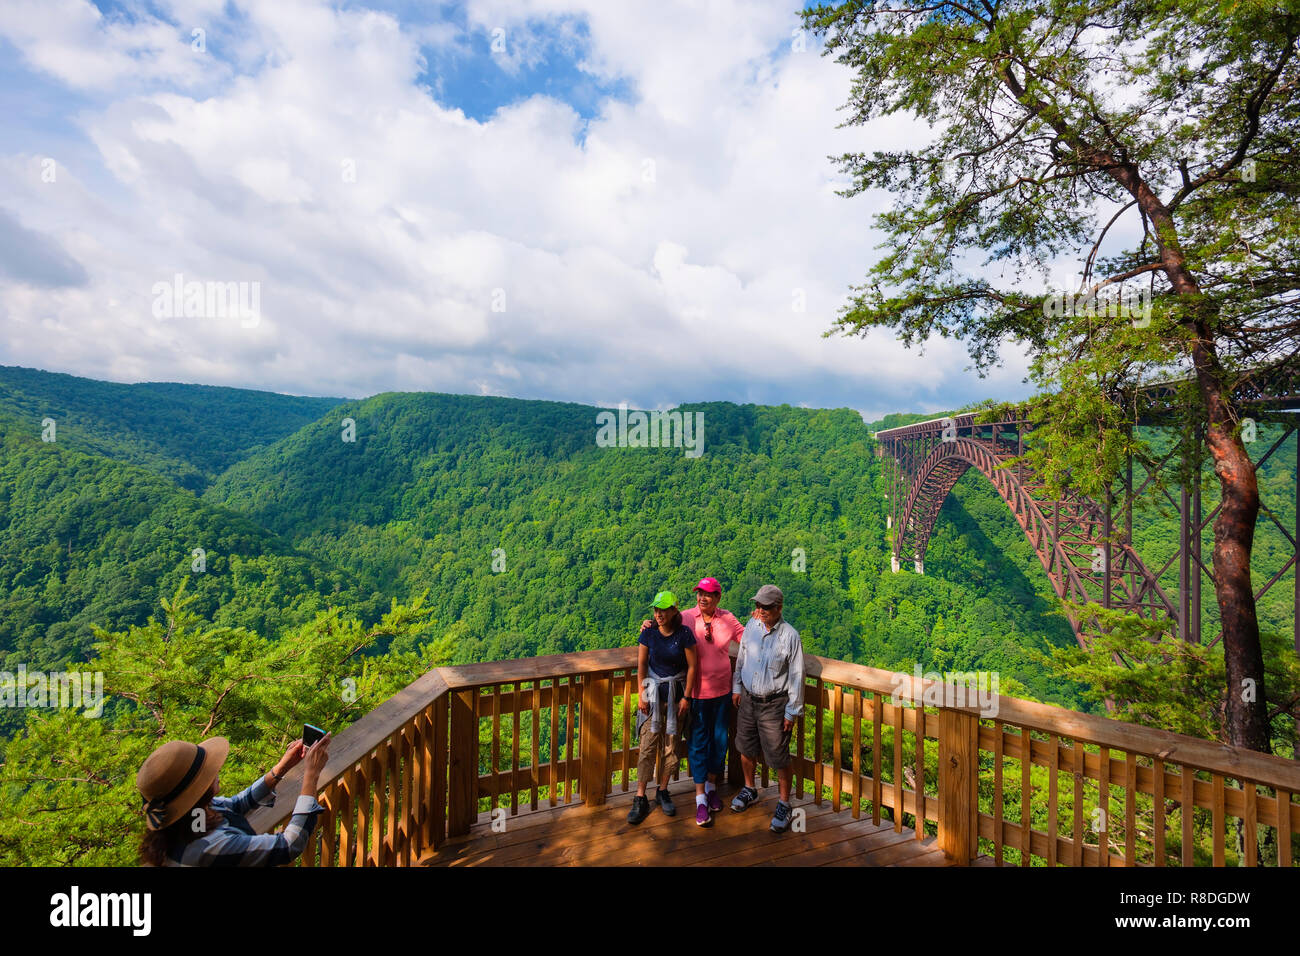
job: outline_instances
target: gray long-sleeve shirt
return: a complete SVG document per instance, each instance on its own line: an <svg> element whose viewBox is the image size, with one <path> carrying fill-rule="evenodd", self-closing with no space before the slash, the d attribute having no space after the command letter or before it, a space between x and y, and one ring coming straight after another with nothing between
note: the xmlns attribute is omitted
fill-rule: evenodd
<svg viewBox="0 0 1300 956"><path fill-rule="evenodd" d="M770 632L758 618L752 618L746 623L737 657L733 680L733 693L740 693L742 686L752 695L765 696L784 691L788 694L785 716L792 721L803 712L804 663L801 639L798 632L783 617Z"/></svg>

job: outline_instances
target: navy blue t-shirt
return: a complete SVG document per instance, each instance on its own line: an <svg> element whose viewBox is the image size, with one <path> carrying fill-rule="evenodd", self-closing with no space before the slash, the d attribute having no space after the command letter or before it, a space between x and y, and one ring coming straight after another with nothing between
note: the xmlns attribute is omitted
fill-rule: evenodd
<svg viewBox="0 0 1300 956"><path fill-rule="evenodd" d="M649 668L660 676L669 676L686 670L687 666L685 648L695 645L696 640L692 630L683 623L669 636L664 636L656 624L652 624L641 631L637 643L649 647Z"/></svg>

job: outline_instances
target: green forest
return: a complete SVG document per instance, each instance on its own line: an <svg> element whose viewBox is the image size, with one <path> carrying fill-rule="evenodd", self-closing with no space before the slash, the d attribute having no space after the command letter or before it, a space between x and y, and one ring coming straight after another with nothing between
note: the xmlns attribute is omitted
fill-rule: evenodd
<svg viewBox="0 0 1300 956"><path fill-rule="evenodd" d="M594 443L597 408L575 404L428 393L386 393L355 402L176 384L116 385L28 369L0 367L0 670L102 670L110 698L101 721L62 711L0 710L0 789L13 812L0 815L0 863L130 863L134 772L159 737L223 733L236 745L235 775L282 751L306 718L339 730L430 666L631 645L656 590L688 595L697 578L714 575L723 585L722 605L744 617L757 586L774 582L785 592L785 612L811 653L893 670L995 670L1004 693L1098 713L1105 695L1100 665L1079 656L1070 627L1031 547L988 481L972 470L956 484L930 541L924 575L891 572L885 519L888 482L871 433L928 416L896 414L869 424L856 411L707 403L681 407L705 416L704 455L688 458L681 448L602 448ZM1294 438L1260 470L1266 498L1281 488L1279 522L1294 527ZM1156 561L1177 535L1177 522L1152 505L1135 518L1135 542ZM1283 585L1260 608L1270 647L1286 647L1292 591ZM1258 542L1265 568L1285 559L1286 538L1261 524ZM1211 724L1179 723L1209 735Z"/></svg>

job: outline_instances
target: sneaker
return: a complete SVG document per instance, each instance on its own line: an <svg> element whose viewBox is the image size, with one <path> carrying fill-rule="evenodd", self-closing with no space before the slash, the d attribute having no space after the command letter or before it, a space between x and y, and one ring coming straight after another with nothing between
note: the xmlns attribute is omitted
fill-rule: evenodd
<svg viewBox="0 0 1300 956"><path fill-rule="evenodd" d="M759 800L759 793L753 788L745 786L736 794L731 804L731 810L735 812L743 811L751 805Z"/></svg>
<svg viewBox="0 0 1300 956"><path fill-rule="evenodd" d="M720 794L716 788L707 794L707 808L710 813L716 813L721 811L723 805Z"/></svg>
<svg viewBox="0 0 1300 956"><path fill-rule="evenodd" d="M790 827L792 807L788 804L778 800L770 826L771 831L775 833L783 833Z"/></svg>
<svg viewBox="0 0 1300 956"><path fill-rule="evenodd" d="M668 816L675 816L675 808L670 795L664 788L659 788L657 797L658 802L663 813Z"/></svg>
<svg viewBox="0 0 1300 956"><path fill-rule="evenodd" d="M712 817L706 804L697 804L695 820L697 826L704 827L712 826Z"/></svg>
<svg viewBox="0 0 1300 956"><path fill-rule="evenodd" d="M648 799L644 796L635 796L633 800L632 805L627 817L627 822L631 825L636 825L643 821L650 813L650 808Z"/></svg>

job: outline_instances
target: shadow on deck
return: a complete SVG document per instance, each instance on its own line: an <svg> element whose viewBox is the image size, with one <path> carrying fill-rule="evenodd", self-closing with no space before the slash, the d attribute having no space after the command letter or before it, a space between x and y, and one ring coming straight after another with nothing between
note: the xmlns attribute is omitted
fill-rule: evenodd
<svg viewBox="0 0 1300 956"><path fill-rule="evenodd" d="M778 794L775 786L761 790L762 800L741 814L728 809L735 788L723 785L724 807L708 829L694 823L694 789L687 780L672 788L677 814L668 818L652 800L652 814L636 827L626 823L632 793L611 794L604 806L592 808L579 804L521 812L498 822L505 832L493 832L490 816L482 813L468 835L450 839L435 852L426 853L418 863L428 866L710 866L950 866L931 835L919 840L910 828L897 833L886 819L876 826L868 815L855 820L847 809L834 813L828 800L819 806L809 797L791 801L803 813L804 832L771 833L768 827ZM974 865L993 866L991 858L979 857Z"/></svg>

